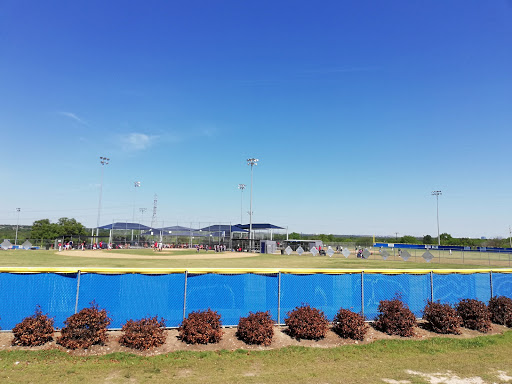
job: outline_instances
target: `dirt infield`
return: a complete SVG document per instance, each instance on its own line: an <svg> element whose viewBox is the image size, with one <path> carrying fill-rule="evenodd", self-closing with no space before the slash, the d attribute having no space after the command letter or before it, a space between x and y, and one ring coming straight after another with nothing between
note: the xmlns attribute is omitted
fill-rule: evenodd
<svg viewBox="0 0 512 384"><path fill-rule="evenodd" d="M125 254L116 254L116 251L93 250L95 251L88 250L84 251L78 250L67 250L69 251L55 252L60 255L65 256L79 257L109 259L141 259L146 260L150 259L173 260L177 260L181 259L186 260L209 260L222 259L245 258L258 256L260 254L254 253L224 252L220 253L210 252L206 253L202 252L196 254L180 255L172 255L173 250L166 250L149 255Z"/></svg>

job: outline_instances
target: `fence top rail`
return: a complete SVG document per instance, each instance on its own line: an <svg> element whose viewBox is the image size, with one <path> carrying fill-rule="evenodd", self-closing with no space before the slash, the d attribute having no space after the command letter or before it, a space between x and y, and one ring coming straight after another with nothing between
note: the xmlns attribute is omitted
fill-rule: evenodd
<svg viewBox="0 0 512 384"><path fill-rule="evenodd" d="M512 273L512 268L489 268L467 269L324 269L318 268L314 269L300 268L102 268L58 267L0 267L0 273L58 273L67 274L86 273L109 274L174 274L187 272L190 274L244 274L248 273L259 274L276 274L280 273L289 274L358 274L362 273L369 274L389 274L393 275L402 274L427 274L431 273L438 274L452 274L497 273Z"/></svg>

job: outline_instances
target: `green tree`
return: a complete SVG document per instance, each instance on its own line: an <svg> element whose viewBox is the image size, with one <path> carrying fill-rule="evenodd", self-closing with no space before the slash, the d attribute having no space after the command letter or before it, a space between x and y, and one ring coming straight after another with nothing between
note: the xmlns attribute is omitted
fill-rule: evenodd
<svg viewBox="0 0 512 384"><path fill-rule="evenodd" d="M299 233L293 232L289 234L288 238L291 239L299 240L301 239L301 235Z"/></svg>
<svg viewBox="0 0 512 384"><path fill-rule="evenodd" d="M450 234L446 233L442 233L441 235L440 233L440 239L441 245L454 245L454 240Z"/></svg>
<svg viewBox="0 0 512 384"><path fill-rule="evenodd" d="M406 235L402 237L399 242L401 243L410 244L414 244L418 243L418 239L413 236Z"/></svg>
<svg viewBox="0 0 512 384"><path fill-rule="evenodd" d="M71 219L65 217L59 219L57 223L51 223L49 219L38 220L33 223L30 237L33 239L44 239L51 240L65 236L72 236L87 235L87 232L84 226L73 218Z"/></svg>
<svg viewBox="0 0 512 384"><path fill-rule="evenodd" d="M426 235L424 236L423 237L423 241L422 239L423 244L434 244L434 241L431 235Z"/></svg>
<svg viewBox="0 0 512 384"><path fill-rule="evenodd" d="M369 237L358 237L356 240L356 246L367 247L367 246L371 246L373 243L373 238Z"/></svg>
<svg viewBox="0 0 512 384"><path fill-rule="evenodd" d="M85 235L87 234L84 226L73 218L69 219L69 218L64 217L59 219L57 224L60 236L68 236Z"/></svg>
<svg viewBox="0 0 512 384"><path fill-rule="evenodd" d="M487 240L486 245L486 246L493 247L507 247L508 245L508 239L504 239L501 237L496 237L498 238L489 239Z"/></svg>
<svg viewBox="0 0 512 384"><path fill-rule="evenodd" d="M33 239L54 239L59 237L59 232L56 223L51 223L49 219L41 219L43 220L38 220L33 223L30 236Z"/></svg>

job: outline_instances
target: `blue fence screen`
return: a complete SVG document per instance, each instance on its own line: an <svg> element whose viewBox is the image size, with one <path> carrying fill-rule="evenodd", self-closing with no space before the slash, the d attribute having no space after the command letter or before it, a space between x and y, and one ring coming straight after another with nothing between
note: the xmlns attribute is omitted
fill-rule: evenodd
<svg viewBox="0 0 512 384"><path fill-rule="evenodd" d="M365 315L367 319L372 320L378 315L379 301L400 297L417 317L421 317L423 309L430 299L444 303L454 304L463 299L477 299L487 303L492 296L506 296L512 298L512 273L488 272L438 274L434 272L416 274L406 273L380 273L348 272L342 273L249 273L228 274L214 273L124 274L76 273L0 273L0 329L9 330L28 316L34 314L37 305L43 312L54 318L56 328L62 328L67 317L94 303L107 310L112 320L110 328L118 329L128 320L156 316L165 319L167 327L177 327L189 313L210 308L220 314L223 326L237 325L240 318L247 316L250 312L269 311L275 322L282 324L290 311L304 304L308 304L323 311L330 321L342 307Z"/></svg>

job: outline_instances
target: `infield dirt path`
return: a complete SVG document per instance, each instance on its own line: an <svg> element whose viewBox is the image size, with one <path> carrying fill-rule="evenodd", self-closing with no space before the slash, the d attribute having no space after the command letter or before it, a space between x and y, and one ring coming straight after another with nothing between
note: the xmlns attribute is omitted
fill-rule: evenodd
<svg viewBox="0 0 512 384"><path fill-rule="evenodd" d="M78 250L67 250L69 251L55 252L61 255L65 256L80 257L109 259L142 259L146 260L151 259L174 260L182 259L191 260L206 260L221 259L244 258L257 256L260 254L254 253L226 252L222 253L208 252L209 253L201 252L196 254L182 255L172 255L172 250L157 252L153 252L155 253L150 255L124 254L118 254L114 251L94 250L95 251L88 250L84 251Z"/></svg>

